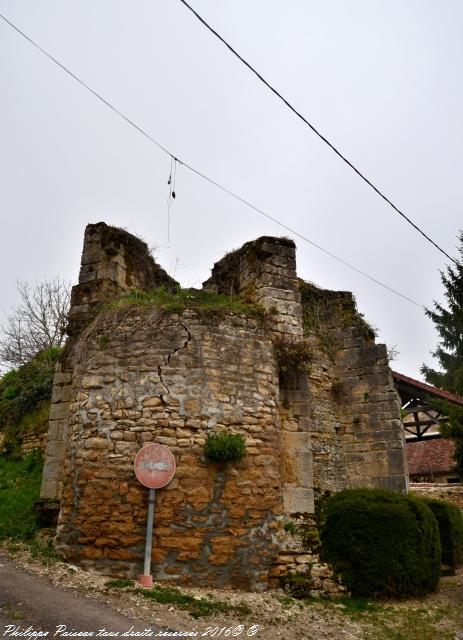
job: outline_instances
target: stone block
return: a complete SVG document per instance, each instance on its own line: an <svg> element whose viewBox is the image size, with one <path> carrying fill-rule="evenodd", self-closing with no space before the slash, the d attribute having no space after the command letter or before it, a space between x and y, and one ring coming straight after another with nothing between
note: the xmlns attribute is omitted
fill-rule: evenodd
<svg viewBox="0 0 463 640"><path fill-rule="evenodd" d="M283 485L283 505L285 514L290 515L296 513L314 513L314 494L313 489Z"/></svg>
<svg viewBox="0 0 463 640"><path fill-rule="evenodd" d="M61 402L62 392L62 387L54 384L52 392L51 401L52 404Z"/></svg>
<svg viewBox="0 0 463 640"><path fill-rule="evenodd" d="M54 480L44 478L42 482L41 493L41 499L54 499L59 498L58 483Z"/></svg>
<svg viewBox="0 0 463 640"><path fill-rule="evenodd" d="M98 375L85 375L82 379L82 388L86 389L95 388L99 388L103 387L103 384L100 376Z"/></svg>
<svg viewBox="0 0 463 640"><path fill-rule="evenodd" d="M388 467L391 474L405 474L405 463L404 452L402 448L398 449L389 449L387 452Z"/></svg>
<svg viewBox="0 0 463 640"><path fill-rule="evenodd" d="M49 422L48 431L48 442L58 439L58 434L59 422L58 420L54 420Z"/></svg>
<svg viewBox="0 0 463 640"><path fill-rule="evenodd" d="M72 378L72 374L69 372L56 372L53 381L54 385L58 385L67 384L71 382Z"/></svg>
<svg viewBox="0 0 463 640"><path fill-rule="evenodd" d="M162 405L162 401L160 397L148 397L150 398L145 398L143 401L143 406L146 407L157 407Z"/></svg>
<svg viewBox="0 0 463 640"><path fill-rule="evenodd" d="M106 438L91 437L84 440L84 445L86 449L93 449L97 450L104 449L108 449L113 447L112 443Z"/></svg>
<svg viewBox="0 0 463 640"><path fill-rule="evenodd" d="M56 440L54 441L49 441L47 445L46 452L46 456L48 457L63 460L67 447L67 442Z"/></svg>
<svg viewBox="0 0 463 640"><path fill-rule="evenodd" d="M52 404L50 410L50 420L58 420L67 419L69 414L69 407L68 403L60 403L58 404Z"/></svg>
<svg viewBox="0 0 463 640"><path fill-rule="evenodd" d="M387 476L372 478L372 482L373 486L403 493L407 493L408 489L407 477L404 475L391 475Z"/></svg>

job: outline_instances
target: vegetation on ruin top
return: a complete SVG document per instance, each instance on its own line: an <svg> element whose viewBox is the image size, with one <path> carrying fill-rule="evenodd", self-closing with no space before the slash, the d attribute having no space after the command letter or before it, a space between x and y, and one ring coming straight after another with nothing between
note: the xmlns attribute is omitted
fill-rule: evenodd
<svg viewBox="0 0 463 640"><path fill-rule="evenodd" d="M178 288L172 291L164 287L160 287L150 292L146 292L138 290L133 291L111 303L110 308L119 308L129 305L137 305L141 307L156 307L171 313L181 314L185 309L191 309L203 313L233 313L245 315L256 318L262 318L265 314L263 308L258 305L250 303L240 296L231 296L193 289L184 289Z"/></svg>
<svg viewBox="0 0 463 640"><path fill-rule="evenodd" d="M348 328L355 325L361 328L365 336L373 340L377 334L376 329L370 325L356 307L355 298L350 305L339 305L335 312L331 301L341 293L322 289L309 282L299 279L299 289L301 296L301 303L303 315L304 335L316 335L320 347L333 361L336 353L342 346L342 340L338 330ZM339 323L333 325L332 320L334 312Z"/></svg>

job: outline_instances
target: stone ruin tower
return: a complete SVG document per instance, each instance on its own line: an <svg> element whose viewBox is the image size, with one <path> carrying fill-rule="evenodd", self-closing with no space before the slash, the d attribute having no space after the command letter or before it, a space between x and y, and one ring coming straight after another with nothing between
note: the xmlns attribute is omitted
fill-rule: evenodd
<svg viewBox="0 0 463 640"><path fill-rule="evenodd" d="M139 574L143 556L147 490L134 479L133 460L140 447L150 441L169 445L176 459L177 473L171 484L157 492L152 561L154 579L189 584L260 589L277 584L277 577L294 570L313 573L314 587L330 588L329 570L317 563L316 548L310 552L284 530L289 519L313 524L314 504L319 496L349 487L383 487L406 492L407 479L399 401L391 377L385 345L375 344L374 333L357 312L351 293L322 290L297 278L294 241L284 238L263 237L247 244L217 262L203 288L208 292L246 298L250 305L267 312L260 314L221 309L202 311L193 305L169 311L152 304L115 304L116 300L134 290L149 291L161 287L175 291L178 285L152 258L145 243L125 231L99 223L86 228L79 283L73 288L66 348L55 375L42 488L42 504L60 511L55 546L70 561L107 574L133 576ZM207 434L223 430L244 435L248 453L241 462L224 465L209 463L202 452Z"/></svg>

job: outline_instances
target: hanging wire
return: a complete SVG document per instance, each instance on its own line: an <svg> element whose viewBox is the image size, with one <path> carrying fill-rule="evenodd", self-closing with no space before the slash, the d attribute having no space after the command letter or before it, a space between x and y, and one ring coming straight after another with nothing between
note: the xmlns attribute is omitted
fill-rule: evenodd
<svg viewBox="0 0 463 640"><path fill-rule="evenodd" d="M182 164L175 156L171 156L170 167L170 171L169 178L167 183L169 186L169 193L167 199L167 231L168 243L170 243L170 233L171 211L172 206L173 202L176 198L176 180L177 166Z"/></svg>
<svg viewBox="0 0 463 640"><path fill-rule="evenodd" d="M193 173L200 177L220 190L266 218L278 224L283 228L310 245L342 264L385 289L419 307L425 308L425 306L377 279L368 273L358 268L320 245L276 218L216 181L198 169L187 163L177 160ZM37 49L87 90L157 147L174 160L174 157L167 148L162 145L141 127L134 122L107 100L88 85L27 35L0 13L0 18Z"/></svg>
<svg viewBox="0 0 463 640"><path fill-rule="evenodd" d="M167 236L168 244L170 244L170 224L171 210L172 202L173 184L172 186L173 174L174 158L175 157L171 156L170 163L170 169L169 178L167 183L169 187L169 193L167 199Z"/></svg>

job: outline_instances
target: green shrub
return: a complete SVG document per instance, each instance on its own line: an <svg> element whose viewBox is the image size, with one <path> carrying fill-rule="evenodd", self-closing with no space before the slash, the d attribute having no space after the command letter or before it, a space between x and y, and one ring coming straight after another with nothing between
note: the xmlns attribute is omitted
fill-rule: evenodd
<svg viewBox="0 0 463 640"><path fill-rule="evenodd" d="M17 454L23 433L33 428L45 429L48 421L49 404L51 396L55 366L61 350L59 348L53 347L38 354L29 362L18 369L6 373L0 380L0 431L6 433L5 448L7 454Z"/></svg>
<svg viewBox="0 0 463 640"><path fill-rule="evenodd" d="M442 563L451 567L455 568L463 562L463 517L459 508L449 502L438 500L425 499L425 502L432 511L438 522L442 553Z"/></svg>
<svg viewBox="0 0 463 640"><path fill-rule="evenodd" d="M239 434L233 434L225 432L218 433L209 435L206 440L204 447L204 454L211 462L220 462L239 461L246 455L246 446L244 438Z"/></svg>
<svg viewBox="0 0 463 640"><path fill-rule="evenodd" d="M354 489L344 491L327 499L324 507L321 537L323 558L332 564L335 571L341 576L346 587L356 596L373 596L398 597L423 594L435 590L439 581L441 553L437 521L432 512L422 500L385 490L373 489Z"/></svg>
<svg viewBox="0 0 463 640"><path fill-rule="evenodd" d="M8 538L23 540L31 538L39 526L39 518L33 507L34 503L38 500L42 475L42 463L41 456L37 453L31 453L26 458L17 460L0 457L0 540Z"/></svg>

